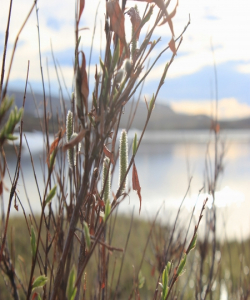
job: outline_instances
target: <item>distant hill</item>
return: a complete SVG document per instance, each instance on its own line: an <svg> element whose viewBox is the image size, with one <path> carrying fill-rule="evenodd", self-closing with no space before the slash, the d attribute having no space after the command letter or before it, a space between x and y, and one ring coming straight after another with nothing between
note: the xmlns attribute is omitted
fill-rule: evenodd
<svg viewBox="0 0 250 300"><path fill-rule="evenodd" d="M211 118L205 115L190 115L175 113L170 106L158 103L156 104L147 128L150 130L194 130L209 129L211 126ZM25 116L27 116L24 123L24 130L40 130L40 125L37 121L37 110L41 117L43 113L43 95L37 93L33 95L27 91L25 107ZM147 114L147 108L144 101L140 101L131 127L142 130L146 120ZM221 129L250 129L250 118L246 118L244 119L234 120L220 121L220 125ZM130 112L135 110L135 104L131 101L126 104L121 120L121 127L126 128L128 123ZM51 97L51 103L54 118L58 114L59 116L63 115L63 103L58 97ZM15 96L15 102L18 107L22 107L23 97L23 92L13 91L10 90L7 94ZM70 101L66 100L65 103L65 107L66 113L70 106ZM47 103L48 112L51 112L50 104Z"/></svg>
<svg viewBox="0 0 250 300"><path fill-rule="evenodd" d="M189 130L194 129L205 129L210 128L211 124L211 119L204 115L199 115L191 116L183 114L178 114L173 111L170 106L157 103L156 104L153 111L147 128L150 130L170 130L185 129ZM146 120L147 114L147 108L145 102L140 101L137 110L133 123L132 127L142 130ZM128 103L125 108L124 114L121 120L121 127L126 127L130 112L132 104Z"/></svg>
<svg viewBox="0 0 250 300"><path fill-rule="evenodd" d="M39 114L43 114L43 95L41 94L36 93L32 94L32 93L28 91L30 89L27 89L25 104L25 113L37 117L37 112L38 110ZM59 113L60 115L63 111L62 102L58 97L51 97L51 102L52 110L53 114ZM9 89L8 94L10 96L14 95L15 99L15 105L18 107L22 107L24 93L19 91L10 90ZM46 95L47 107L48 112L52 112L51 111L50 105L48 101L49 99L48 95ZM65 101L67 110L70 106L70 102L69 101Z"/></svg>

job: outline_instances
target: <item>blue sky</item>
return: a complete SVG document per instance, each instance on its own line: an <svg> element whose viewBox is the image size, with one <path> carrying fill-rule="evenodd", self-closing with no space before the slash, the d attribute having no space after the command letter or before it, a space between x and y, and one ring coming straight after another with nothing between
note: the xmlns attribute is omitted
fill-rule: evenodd
<svg viewBox="0 0 250 300"><path fill-rule="evenodd" d="M250 24L248 13L250 9L250 3L246 0L240 0L236 3L225 0L198 1L194 0L180 0L176 15L173 19L176 37L182 31L188 20L189 12L191 17L191 24L186 32L179 52L173 64L169 70L165 83L159 95L159 101L170 105L175 111L189 113L211 113L211 98L214 94L214 83L213 56L211 50L211 39L214 47L218 75L219 115L220 119L245 117L250 115L250 43L246 34ZM47 87L48 78L46 66L47 62L53 94L58 95L58 85L51 55L51 43L52 43L55 56L60 65L68 90L72 92L73 72L72 64L74 57L74 25L75 3L69 0L60 1L38 0L43 70ZM41 92L42 88L39 64L37 31L35 10L29 20L20 37L10 78L10 87L23 90L26 75L27 61L30 60L30 70L29 79L35 91ZM33 2L32 0L13 1L13 4L6 67L7 71L13 44L17 33L27 13ZM82 16L80 27L88 27L88 30L81 31L82 37L80 47L85 53L88 61L96 9L100 1L94 0L86 0L86 6ZM104 41L105 35L103 31L105 7L105 1L101 1L98 10L95 38L90 70L90 78L93 83L94 67L99 60L100 48L103 56L105 47ZM143 94L148 99L157 88L159 78L167 61L170 57L170 53L166 51L158 62L146 82ZM161 41L150 57L150 62L152 62L156 54L166 47L171 37L170 30L166 24L156 29L153 40L161 36ZM0 13L0 57L2 57L9 3L4 0ZM146 3L135 1L127 1L127 7L137 4L142 13ZM126 26L127 40L129 40L131 31L129 19L126 19ZM145 35L148 28L146 25L141 34L140 43ZM169 12L177 2L172 0ZM155 6L155 16L158 10Z"/></svg>

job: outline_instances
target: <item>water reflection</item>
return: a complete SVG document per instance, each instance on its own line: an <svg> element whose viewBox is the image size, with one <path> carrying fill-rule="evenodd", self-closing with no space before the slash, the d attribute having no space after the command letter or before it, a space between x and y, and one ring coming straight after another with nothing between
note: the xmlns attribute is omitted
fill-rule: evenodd
<svg viewBox="0 0 250 300"><path fill-rule="evenodd" d="M204 174L207 149L207 143L212 136L208 132L155 132L147 134L140 147L135 159L141 187L142 201L142 209L141 216L146 217L153 217L164 200L165 204L160 217L163 221L173 218L187 190L191 176L192 178L191 185L183 206L183 214L189 215L195 203L199 210L205 198L210 197L207 205L211 207L212 200L211 196L207 195L205 189L198 198L199 191L205 186ZM233 132L226 132L224 136L227 142L226 153L224 163L224 172L218 182L215 203L218 208L218 214L224 217L218 220L219 227L223 225L229 217L231 222L226 222L229 237L247 236L249 232L250 195L249 186L250 154L250 135L248 131L241 131L237 133ZM29 197L35 211L40 211L40 201L33 174L32 167L27 149L24 149L21 162ZM44 166L40 157L43 146L43 140L40 133L26 135L32 152L40 191L44 191L43 176L40 165ZM137 217L139 209L139 201L136 193L132 190L129 197L120 207L120 212L129 213L135 205ZM24 192L23 182L20 177L17 189L26 211L28 209L27 201ZM16 160L12 155L7 155L10 172L14 176ZM116 192L118 184L118 170L116 170L112 184L112 191ZM4 191L5 208L7 208L8 192ZM211 166L213 169L213 152L210 153ZM10 189L10 182L5 176L6 184ZM130 188L132 185L130 172L129 177ZM211 141L211 152L215 146Z"/></svg>

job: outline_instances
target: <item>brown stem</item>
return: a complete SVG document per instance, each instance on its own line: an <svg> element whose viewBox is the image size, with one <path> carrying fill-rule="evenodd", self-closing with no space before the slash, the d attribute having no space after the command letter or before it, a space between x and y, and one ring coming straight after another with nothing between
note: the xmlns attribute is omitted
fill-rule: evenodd
<svg viewBox="0 0 250 300"><path fill-rule="evenodd" d="M10 20L12 5L12 0L10 0L10 3L9 12L7 25L5 37L4 49L3 53L2 64L1 79L0 86L0 97L1 99L2 87L4 78L5 66L5 61L7 49L8 40L9 32ZM3 101L3 98L2 99Z"/></svg>
<svg viewBox="0 0 250 300"><path fill-rule="evenodd" d="M23 116L22 116L20 128L20 141L19 152L18 154L16 167L15 174L13 182L11 189L8 206L7 215L5 224L5 228L3 237L2 242L0 253L0 263L2 259L3 249L4 249L6 240L7 232L9 218L11 205L13 196L14 196L16 190L16 186L19 178L19 173L21 160L22 142L22 138L23 120ZM26 92L28 79L29 71L29 60L28 62L27 73L26 80L24 96L23 101L23 108L24 108L26 96Z"/></svg>
<svg viewBox="0 0 250 300"><path fill-rule="evenodd" d="M12 53L9 67L7 75L7 77L3 93L3 95L2 99L4 98L7 92L7 89L10 75L11 69L13 63L14 57L15 52L18 40L21 33L31 14L37 2L37 0L34 0L34 2L26 18L18 32L17 36L16 37Z"/></svg>

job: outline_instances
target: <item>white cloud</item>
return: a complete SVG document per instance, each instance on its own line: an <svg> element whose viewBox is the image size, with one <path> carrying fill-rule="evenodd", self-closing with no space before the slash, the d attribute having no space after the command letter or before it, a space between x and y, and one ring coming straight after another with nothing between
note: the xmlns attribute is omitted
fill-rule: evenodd
<svg viewBox="0 0 250 300"><path fill-rule="evenodd" d="M238 72L243 73L250 74L250 63L248 64L242 64L238 65L237 70Z"/></svg>
<svg viewBox="0 0 250 300"><path fill-rule="evenodd" d="M202 0L180 0L176 15L173 20L176 36L180 34L187 23L189 12L191 16L191 23L185 34L180 50L181 55L177 56L168 73L168 77L177 77L194 73L206 66L214 64L210 47L210 41L212 36L217 64L230 61L244 61L249 62L250 58L249 42L245 35L246 29L250 27L249 13L250 9L250 0L240 0L236 3L225 0L212 0L208 1ZM38 1L42 54L50 52L50 41L52 41L54 52L63 51L74 47L75 42L74 29L75 1L44 0ZM30 60L35 69L29 74L33 79L37 78L39 73L36 15L34 10L19 38L19 44L14 62L12 79L19 77L25 79L27 61ZM17 33L33 2L32 0L24 0L20 2L13 2L9 38L9 43L6 62L7 67L9 62L13 44ZM81 18L80 27L87 26L89 30L80 31L82 37L80 48L88 54L91 43L96 9L99 2L88 0ZM93 47L99 54L100 46L104 54L105 44L104 19L105 9L105 1L100 1ZM153 40L162 35L162 40L154 53L167 46L170 38L170 28L166 24L156 29ZM3 1L0 12L0 34L4 36L6 27L9 5L8 1ZM149 79L159 78L164 68L165 63L154 67ZM147 3L135 1L127 1L127 7L137 4L142 14ZM244 73L250 69L243 63L237 70ZM127 41L130 37L130 27L129 20L126 24ZM4 38L0 40L0 57L2 57ZM148 23L142 31L142 37L147 32ZM158 11L158 7L154 8L153 22ZM176 1L171 1L170 12L175 5ZM51 21L57 24L56 28L50 25ZM72 59L74 53L70 53L70 58Z"/></svg>
<svg viewBox="0 0 250 300"><path fill-rule="evenodd" d="M246 103L241 103L234 98L224 98L219 100L218 105L218 115L219 119L234 119L248 117L250 116L250 106ZM171 106L175 112L189 114L193 115L194 114L202 114L210 116L215 114L215 101L212 102L209 100L196 101L186 100L176 102L172 101Z"/></svg>

